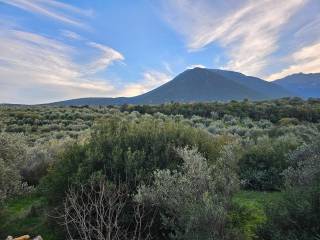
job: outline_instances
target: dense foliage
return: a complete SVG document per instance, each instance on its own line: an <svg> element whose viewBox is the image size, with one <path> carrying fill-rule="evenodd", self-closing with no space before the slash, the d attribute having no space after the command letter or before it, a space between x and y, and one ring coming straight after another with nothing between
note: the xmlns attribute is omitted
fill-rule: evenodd
<svg viewBox="0 0 320 240"><path fill-rule="evenodd" d="M0 239L9 234L24 234L26 230L35 235L41 231L49 240L62 238L81 239L95 227L95 239L260 239L269 240L288 239L297 240L316 239L320 237L319 221L320 217L320 175L320 101L315 99L303 100L295 98L258 102L247 101L224 103L169 104L154 106L87 107L0 106ZM82 208L82 213L91 216L90 221L76 214ZM70 216L74 224L61 223ZM105 219L99 226L92 220ZM77 229L78 223L84 224L82 229ZM111 217L98 217L108 213Z"/></svg>
<svg viewBox="0 0 320 240"><path fill-rule="evenodd" d="M306 101L299 98L285 98L280 100L254 102L245 100L243 101L232 101L228 103L219 102L207 103L195 103L191 104L181 103L177 103L157 105L124 105L120 107L122 111L137 111L144 114L144 113L153 114L159 112L169 115L182 115L189 118L194 115L210 118L213 115L217 115L218 117L222 117L226 114L243 118L248 117L256 121L263 119L267 119L273 122L277 122L284 118L294 118L300 121L318 122L320 117L320 99L310 99Z"/></svg>
<svg viewBox="0 0 320 240"><path fill-rule="evenodd" d="M320 139L317 139L315 142L309 145L303 145L293 152L289 158L292 165L287 169L283 173L285 181L284 197L278 202L270 206L267 212L268 216L268 221L265 228L261 230L266 239L286 239L290 240L297 239L301 239L305 240L310 239L316 239L320 237L320 217L319 219L320 211Z"/></svg>

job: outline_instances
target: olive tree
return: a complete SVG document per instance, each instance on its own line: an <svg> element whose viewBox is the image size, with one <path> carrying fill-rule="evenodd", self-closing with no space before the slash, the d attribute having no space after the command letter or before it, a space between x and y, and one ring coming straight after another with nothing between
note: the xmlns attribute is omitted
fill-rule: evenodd
<svg viewBox="0 0 320 240"><path fill-rule="evenodd" d="M21 178L20 171L24 161L26 153L26 147L22 135L11 134L1 133L0 136L0 204L8 198L24 192L24 190L28 189L25 183L23 183Z"/></svg>
<svg viewBox="0 0 320 240"><path fill-rule="evenodd" d="M151 185L141 185L135 197L137 202L149 202L165 210L162 216L163 225L172 230L171 239L224 239L226 236L226 225L231 196L238 186L238 180L235 173L236 157L234 146L230 145L225 147L221 156L216 162L209 164L207 160L198 152L196 148L180 148L176 149L179 156L184 160L180 170L156 170L153 175L155 182Z"/></svg>

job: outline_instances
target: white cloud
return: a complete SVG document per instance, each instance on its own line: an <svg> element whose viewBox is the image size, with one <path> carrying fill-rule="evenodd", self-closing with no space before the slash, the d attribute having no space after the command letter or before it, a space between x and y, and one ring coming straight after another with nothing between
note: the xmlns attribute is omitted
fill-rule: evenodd
<svg viewBox="0 0 320 240"><path fill-rule="evenodd" d="M56 0L34 0L32 1L37 1L40 3L60 9L71 12L81 15L85 16L90 17L94 15L94 13L92 9L84 9L76 7L75 7L72 5L67 4Z"/></svg>
<svg viewBox="0 0 320 240"><path fill-rule="evenodd" d="M88 28L85 24L79 20L71 17L68 15L75 14L81 16L88 16L92 15L92 11L88 10L83 10L79 8L74 7L74 6L57 1L53 0L0 0L2 2L10 5L24 10L35 14L39 14L59 21L75 26L79 27Z"/></svg>
<svg viewBox="0 0 320 240"><path fill-rule="evenodd" d="M160 86L165 83L171 80L172 78L171 74L167 72L162 72L154 70L148 70L143 73L143 80L137 83L127 84L129 85L125 86L123 90L121 90L121 96L137 96L137 95L145 93Z"/></svg>
<svg viewBox="0 0 320 240"><path fill-rule="evenodd" d="M164 61L163 64L164 67L167 73L173 74L173 70L172 69L171 64L167 63L169 62Z"/></svg>
<svg viewBox="0 0 320 240"><path fill-rule="evenodd" d="M280 32L284 26L289 20L308 0L288 0L284 1L264 0L255 1L253 0L231 0L227 1L223 0L209 1L201 0L197 1L187 0L165 0L165 5L166 19L175 29L183 34L187 39L187 45L190 50L199 50L213 43L217 43L225 49L229 60L223 67L251 75L259 74L270 63L268 57L278 49L279 45L278 41Z"/></svg>
<svg viewBox="0 0 320 240"><path fill-rule="evenodd" d="M124 60L124 56L119 52L107 46L93 42L88 42L87 44L92 47L96 48L96 49L100 50L101 54L99 58L98 58L93 62L89 64L89 70L91 74L92 74L105 69L115 61L120 61Z"/></svg>
<svg viewBox="0 0 320 240"><path fill-rule="evenodd" d="M78 49L53 39L37 34L24 31L10 30L2 28L0 34L0 73L1 97L0 101L27 103L39 103L49 101L54 101L69 98L92 96L113 96L115 87L109 82L96 79L93 73L106 68L114 61L123 59L122 55L116 51L106 46L98 45L103 53L103 60L98 60L92 63L86 64L80 64L73 60L73 55ZM28 91L33 92L37 90L35 94L28 96ZM96 63L101 61L101 65ZM37 94L41 97L36 98Z"/></svg>
<svg viewBox="0 0 320 240"><path fill-rule="evenodd" d="M308 46L306 46L293 53L292 55L287 58L290 59L291 65L277 73L275 73L267 77L268 80L274 80L279 79L292 74L300 72L309 73L316 73L320 72L320 42L316 42Z"/></svg>
<svg viewBox="0 0 320 240"><path fill-rule="evenodd" d="M200 64L193 64L195 65L191 65L186 68L188 69L201 68L206 68L204 65Z"/></svg>
<svg viewBox="0 0 320 240"><path fill-rule="evenodd" d="M125 59L123 55L119 52L112 48L99 43L87 41L87 40L78 34L74 32L67 30L60 30L61 34L66 37L71 39L80 41L85 42L86 45L98 50L100 54L100 55L87 65L87 67L86 72L89 74L93 74L97 72L101 71L109 67L113 62L118 61L122 61Z"/></svg>
<svg viewBox="0 0 320 240"><path fill-rule="evenodd" d="M0 83L1 87L0 96L0 102L21 103L41 103L81 97L105 97L134 96L144 93L157 87L172 79L171 73L167 71L163 72L152 70L145 71L142 75L142 79L135 83L123 84L119 84L113 81L108 81L96 78L95 73L104 70L115 62L123 61L124 57L121 53L107 46L93 42L84 42L90 47L97 49L101 55L88 63L78 63L73 59L73 55L81 49L79 49L43 35L22 31L6 29L1 29L0 36L0 74Z"/></svg>

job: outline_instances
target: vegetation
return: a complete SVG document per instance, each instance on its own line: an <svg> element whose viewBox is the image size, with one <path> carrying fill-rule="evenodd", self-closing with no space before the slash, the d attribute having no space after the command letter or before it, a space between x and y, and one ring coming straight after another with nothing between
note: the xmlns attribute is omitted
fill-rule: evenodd
<svg viewBox="0 0 320 240"><path fill-rule="evenodd" d="M303 100L295 98L260 102L245 101L225 103L171 104L152 106L88 107L0 106L0 238L16 234L40 234L47 239L195 239L258 239L269 240L290 239L294 240L319 239L320 235L320 188L320 101L315 99Z"/></svg>

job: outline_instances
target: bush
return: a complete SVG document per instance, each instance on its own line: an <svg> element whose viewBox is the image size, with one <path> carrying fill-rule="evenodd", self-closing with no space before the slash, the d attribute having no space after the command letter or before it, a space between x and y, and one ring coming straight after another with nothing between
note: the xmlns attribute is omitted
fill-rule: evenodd
<svg viewBox="0 0 320 240"><path fill-rule="evenodd" d="M26 153L26 147L22 135L16 135L1 133L0 136L0 204L4 202L8 198L18 195L22 193L29 188L22 182L22 180L20 173L21 168L24 162Z"/></svg>
<svg viewBox="0 0 320 240"><path fill-rule="evenodd" d="M294 151L290 158L291 167L284 171L284 175L286 186L284 197L279 201L270 205L267 212L268 220L265 226L261 230L260 234L263 239L296 240L301 240L318 239L320 235L320 141L316 140L314 143L308 146L305 145Z"/></svg>
<svg viewBox="0 0 320 240"><path fill-rule="evenodd" d="M219 160L223 156L229 156L227 152L222 151L225 147L227 143L233 142L232 138L223 136L217 137L213 137L205 131L198 129L170 120L155 119L149 116L144 116L135 121L131 121L123 118L115 117L105 120L95 127L92 131L91 137L86 142L72 145L63 153L60 160L54 163L47 176L41 181L40 190L48 200L49 206L62 210L62 203L70 185L77 184L86 184L93 175L100 175L105 177L108 182L117 184L124 183L128 186L129 194L134 194L138 185L143 182L148 182L152 181L152 173L157 169L166 169L174 171L183 162L181 157L175 150L176 147L195 146L207 160L209 165L213 164L222 171L224 164L229 164ZM228 175L230 178L215 179L221 181L219 191L234 191L228 188L233 186L232 174L228 170L220 173L224 176ZM156 223L156 239L166 239L160 236L166 236L168 230L160 225L158 216ZM126 214L126 219L121 219L129 226L134 218L129 210Z"/></svg>
<svg viewBox="0 0 320 240"><path fill-rule="evenodd" d="M60 202L68 183L77 179L85 181L94 173L99 171L104 173L110 181L117 178L123 181L127 181L134 185L143 180L147 180L154 169L176 169L178 165L182 162L181 159L174 150L175 147L184 146L196 146L203 155L207 158L209 162L215 162L220 155L221 150L225 144L231 141L231 137L213 137L204 131L192 128L183 124L174 122L170 120L165 121L148 117L144 117L135 122L115 117L107 120L94 128L90 140L83 145L76 145L72 147L62 156L62 160L56 163L44 181L42 187L45 191L50 201L56 202Z"/></svg>
<svg viewBox="0 0 320 240"><path fill-rule="evenodd" d="M210 165L206 159L194 149L183 148L176 150L183 160L181 169L170 171L169 169L161 170L156 170L153 174L154 182L152 186L141 185L136 196L136 200L140 202L147 202L164 209L165 213L161 215L163 224L167 228L172 230L171 238L176 239L224 239L229 236L225 230L227 222L227 218L229 207L231 197L237 188L237 178L235 173L236 157L234 150L230 146L224 149L222 156L214 164Z"/></svg>
<svg viewBox="0 0 320 240"><path fill-rule="evenodd" d="M272 240L304 240L317 239L320 235L320 212L319 208L320 204L320 188L318 183L318 186L314 188L300 189L291 189L290 191L286 191L282 199L276 202L270 203L266 212L268 220L264 226L259 230L258 234L261 239Z"/></svg>
<svg viewBox="0 0 320 240"><path fill-rule="evenodd" d="M320 141L318 138L313 144L306 145L306 144L302 145L295 151L289 156L290 167L283 172L285 179L286 187L289 188L308 186L312 185L312 184L320 182Z"/></svg>
<svg viewBox="0 0 320 240"><path fill-rule="evenodd" d="M37 185L42 177L46 175L50 166L54 164L54 162L58 159L60 154L72 143L71 139L65 139L60 141L54 140L50 140L43 144L38 144L28 149L26 155L26 159L23 165L21 172L24 181L26 181L30 185Z"/></svg>
<svg viewBox="0 0 320 240"><path fill-rule="evenodd" d="M240 160L240 176L244 189L261 190L280 190L284 183L283 177L281 174L288 166L287 158L289 153L296 148L297 148L300 142L294 135L286 135L273 139L267 136L258 138L256 143L249 146Z"/></svg>

